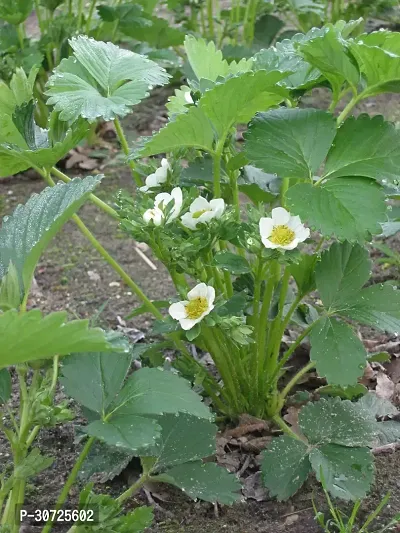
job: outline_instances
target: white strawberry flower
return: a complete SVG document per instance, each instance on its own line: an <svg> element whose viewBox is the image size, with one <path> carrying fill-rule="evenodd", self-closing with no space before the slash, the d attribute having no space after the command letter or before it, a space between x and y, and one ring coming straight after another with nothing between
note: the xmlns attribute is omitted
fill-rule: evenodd
<svg viewBox="0 0 400 533"><path fill-rule="evenodd" d="M174 303L169 307L169 313L172 318L179 321L183 330L189 330L199 322L214 309L215 291L213 287L209 286L204 283L200 283L193 288L187 295L187 300Z"/></svg>
<svg viewBox="0 0 400 533"><path fill-rule="evenodd" d="M224 200L220 198L211 200L210 202L200 196L194 200L190 206L189 211L181 217L182 223L186 227L193 230L197 229L197 225L200 223L209 223L213 218L219 219L225 211L225 204Z"/></svg>
<svg viewBox="0 0 400 533"><path fill-rule="evenodd" d="M177 218L179 215L182 207L183 199L182 191L180 187L176 187L169 193L160 193L156 195L155 200L154 207L161 210L164 214L168 209L171 209L168 217L167 222L171 221Z"/></svg>
<svg viewBox="0 0 400 533"><path fill-rule="evenodd" d="M285 209L281 207L272 209L271 218L267 217L260 218L259 225L261 240L266 248L275 249L291 250L297 247L299 243L305 241L310 235L310 229L305 227L302 223L299 216L293 216Z"/></svg>
<svg viewBox="0 0 400 533"><path fill-rule="evenodd" d="M138 189L143 192L147 192L151 189L159 186L167 181L168 172L171 168L167 159L163 158L161 161L161 167L157 168L155 172L147 176L145 181L145 185Z"/></svg>
<svg viewBox="0 0 400 533"><path fill-rule="evenodd" d="M156 207L151 209L146 210L144 214L143 215L143 219L148 225L151 221L155 226L160 226L162 223L164 218L164 214L162 210Z"/></svg>
<svg viewBox="0 0 400 533"><path fill-rule="evenodd" d="M193 98L192 97L190 91L185 91L184 93L184 97L185 101L189 104L194 104Z"/></svg>

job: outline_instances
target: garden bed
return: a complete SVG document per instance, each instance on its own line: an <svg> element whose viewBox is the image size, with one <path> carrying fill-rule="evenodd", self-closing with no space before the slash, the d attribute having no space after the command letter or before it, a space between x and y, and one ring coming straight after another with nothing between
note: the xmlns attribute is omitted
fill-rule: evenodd
<svg viewBox="0 0 400 533"><path fill-rule="evenodd" d="M42 259L36 272L37 287L29 299L29 307L40 307L44 313L66 309L72 317L86 318L96 316L98 324L114 329L122 329L135 342L149 339L152 320L145 314L130 320L124 319L138 302L109 266L105 264L87 242L73 223L69 222L52 243ZM320 510L325 508L317 484L307 483L293 499L282 504L274 500L256 501L251 498L230 508L218 508L206 503L193 503L176 491L162 487L161 499L156 487L149 488L160 508L156 512L157 521L149 531L161 533L257 533L312 533L320 530L314 522L311 498L314 490ZM89 202L81 210L82 218L103 244L152 299L167 299L175 295L175 290L163 266L142 249L136 250L133 241L119 230L116 223ZM27 492L27 501L30 507L50 508L76 458L80 445L74 443L73 429L71 424L41 433L38 442L44 453L57 457L54 465L39 476L35 491ZM373 492L363 503L363 511L372 510L387 492L391 493L390 506L382 514L382 520L400 511L400 451L379 455L376 459L376 481ZM153 97L136 108L130 123L124 124L132 140L137 134L144 135L149 134L163 123L163 103L169 94L165 91L159 91ZM0 181L0 214L4 215L19 203L24 203L32 193L41 191L44 183L26 175L20 175L8 180ZM121 170L118 166L110 165L104 169L107 178L97 192L102 199L108 199L120 188L131 188L132 180L125 168ZM367 110L371 114L383 113L388 120L397 120L399 96L385 95L375 100L368 100L357 111ZM116 491L131 481L136 471L133 465L107 485L107 491ZM397 273L378 266L374 271L374 280L378 282L392 277ZM324 101L324 91L316 91L313 97L306 100L306 105L317 107ZM9 456L4 443L0 441L1 461L6 464ZM390 239L390 246L400 252L400 236ZM79 491L72 489L69 507L73 508ZM372 330L363 330L363 339L374 340ZM33 525L23 527L23 533L37 532ZM245 470L241 462L243 480L255 471ZM254 465L255 455L249 452L249 465ZM144 253L153 262L156 270L142 257ZM54 530L61 533L68 529L59 525ZM384 343L383 334L376 334L376 339ZM140 495L135 501L145 502L145 495ZM97 490L106 490L98 485Z"/></svg>

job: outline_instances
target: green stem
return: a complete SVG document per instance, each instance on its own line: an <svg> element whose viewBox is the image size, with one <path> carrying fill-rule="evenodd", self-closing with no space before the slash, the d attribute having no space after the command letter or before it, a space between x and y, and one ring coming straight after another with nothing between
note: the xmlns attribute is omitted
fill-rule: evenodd
<svg viewBox="0 0 400 533"><path fill-rule="evenodd" d="M35 10L36 15L38 22L39 28L42 36L43 36L44 30L43 22L41 14L41 6L40 8L39 0L34 0Z"/></svg>
<svg viewBox="0 0 400 533"><path fill-rule="evenodd" d="M17 32L19 43L22 51L24 48L24 43L25 35L23 23L19 23L17 27Z"/></svg>
<svg viewBox="0 0 400 533"><path fill-rule="evenodd" d="M210 40L214 40L214 36L215 34L214 29L213 8L213 0L207 0L207 5L206 3L207 8L208 28L208 36Z"/></svg>
<svg viewBox="0 0 400 533"><path fill-rule="evenodd" d="M74 484L76 480L78 474L95 440L95 437L90 437L87 441L78 458L58 498L55 507L55 511L61 509L68 497L71 488ZM50 517L46 524L42 530L42 533L48 533L51 531L53 524L53 519Z"/></svg>
<svg viewBox="0 0 400 533"><path fill-rule="evenodd" d="M117 117L114 121L114 125L123 151L126 156L128 156L130 152L128 143L121 124ZM135 181L137 186L139 187L143 185L141 177L135 172L135 164L132 160L128 162L132 172L132 175Z"/></svg>
<svg viewBox="0 0 400 533"><path fill-rule="evenodd" d="M116 220L120 220L118 214L114 209L99 198L91 193L89 199L96 205ZM56 167L52 167L50 170L52 174L60 179L66 183L73 181L68 176L56 168ZM40 173L43 177L43 171L37 167L34 167L36 171Z"/></svg>
<svg viewBox="0 0 400 533"><path fill-rule="evenodd" d="M300 436L295 433L285 422L279 415L274 415L273 420L280 428L283 432L296 439L297 440L304 442L300 437Z"/></svg>
<svg viewBox="0 0 400 533"><path fill-rule="evenodd" d="M118 497L117 496L116 501L120 504L124 503L127 500L143 487L149 479L150 476L147 474L142 474L142 476L130 487Z"/></svg>
<svg viewBox="0 0 400 533"><path fill-rule="evenodd" d="M280 348L285 326L285 320L282 319L286 298L287 293L289 285L290 275L290 270L286 267L283 275L281 285L281 289L278 306L278 314L275 319L271 327L272 331L271 340L271 345L272 353L268 368L270 370L274 370L278 361Z"/></svg>
<svg viewBox="0 0 400 533"><path fill-rule="evenodd" d="M361 95L354 95L349 102L345 107L338 117L337 120L337 126L338 128L345 119L358 102L362 99Z"/></svg>
<svg viewBox="0 0 400 533"><path fill-rule="evenodd" d="M315 362L311 361L298 372L293 377L284 388L281 393L280 396L282 403L292 389L305 374L310 370L315 367Z"/></svg>
<svg viewBox="0 0 400 533"><path fill-rule="evenodd" d="M77 24L77 34L79 34L81 29L83 16L83 8L84 0L78 0L78 5Z"/></svg>
<svg viewBox="0 0 400 533"><path fill-rule="evenodd" d="M91 27L91 23L94 11L94 10L97 0L92 0L90 6L88 16L86 23L86 33L88 34L90 31Z"/></svg>

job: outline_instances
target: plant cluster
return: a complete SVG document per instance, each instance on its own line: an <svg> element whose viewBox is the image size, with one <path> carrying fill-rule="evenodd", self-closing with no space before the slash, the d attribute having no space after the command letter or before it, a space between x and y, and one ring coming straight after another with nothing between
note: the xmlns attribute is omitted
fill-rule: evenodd
<svg viewBox="0 0 400 533"><path fill-rule="evenodd" d="M195 498L231 503L239 497L237 478L204 459L213 453L215 430L209 410L187 382L195 384L217 413L233 420L243 413L272 420L283 432L264 452L263 479L271 494L282 500L297 492L312 470L332 495L348 500L364 498L374 479L372 448L378 442L392 442L400 438L395 408L357 384L370 357L354 329L358 323L398 335L400 324L400 293L395 283L370 284L371 265L366 245L388 220L387 204L399 194L400 132L382 117L350 116L355 105L365 98L400 89L400 34L388 31L357 35L360 21L338 22L297 35L240 62L226 61L214 44L187 35L184 48L193 73L167 104L170 120L164 128L130 149L120 121L154 86L168 83L166 70L142 55L81 35L69 41L74 55L63 59L53 72L45 89L51 111L47 130L35 124L32 81L19 71L26 83L3 86L9 98L0 111L8 132L0 145L1 176L34 168L49 186L4 220L0 233L0 331L1 397L5 416L2 427L13 451L14 471L3 475L0 486L3 526L15 533L19 526L14 506L24 500L26 480L51 463L32 447L40 428L64 422L72 416L66 405L53 403L59 371L66 394L80 404L89 423L81 429L85 445L55 505L61 509L79 473L121 469L134 456L141 457L142 477L116 500L93 494L89 486L81 494L81 506L99 505L103 522L109 520L115 531L142 530L150 521L149 510L121 516L123 502L150 479L176 485ZM122 338L88 326L87 321L68 321L64 312L42 316L39 310L26 310L35 266L49 241L69 217L142 303L130 316L146 312L155 317L154 332L165 339L134 351ZM92 194L102 175L71 180L54 166L84 136L87 128L98 119L113 120L137 189L118 193L115 209ZM75 213L87 199L108 213L136 240L147 243L166 267L178 294L174 301L151 301ZM296 432L283 421L282 413L303 376L313 368L329 384L322 392L328 397L302 407ZM177 350L171 369L143 368L128 375L132 357L168 348ZM328 110L299 107L302 96L315 87L329 87L331 100ZM187 342L211 354L217 373L212 374L191 356ZM293 354L307 337L311 345L309 360L302 368L293 368ZM9 405L12 377L19 381L21 401L18 411ZM295 324L298 336L289 346L282 342L286 328ZM239 127L249 122L243 144L237 142ZM75 525L71 531L93 531L86 525ZM166 153L160 163L149 157ZM50 519L42 531L48 533L53 525Z"/></svg>

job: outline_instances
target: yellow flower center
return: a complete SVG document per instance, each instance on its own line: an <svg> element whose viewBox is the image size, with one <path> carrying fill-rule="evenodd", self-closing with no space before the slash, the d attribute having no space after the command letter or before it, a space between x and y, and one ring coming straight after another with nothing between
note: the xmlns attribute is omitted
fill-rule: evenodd
<svg viewBox="0 0 400 533"><path fill-rule="evenodd" d="M200 217L203 214L209 210L207 209L202 209L204 210L200 210L193 213L192 218L196 219Z"/></svg>
<svg viewBox="0 0 400 533"><path fill-rule="evenodd" d="M278 225L274 226L271 234L269 240L273 243L281 246L285 246L289 244L294 240L295 236L295 232L286 225Z"/></svg>
<svg viewBox="0 0 400 533"><path fill-rule="evenodd" d="M188 302L185 308L187 314L187 318L192 319L198 319L208 308L208 300L204 297L198 297Z"/></svg>

